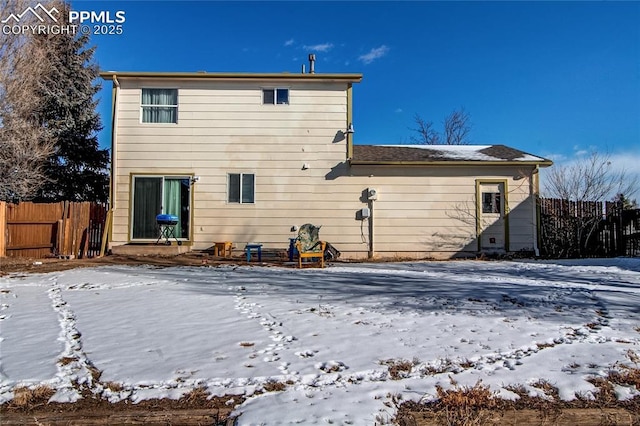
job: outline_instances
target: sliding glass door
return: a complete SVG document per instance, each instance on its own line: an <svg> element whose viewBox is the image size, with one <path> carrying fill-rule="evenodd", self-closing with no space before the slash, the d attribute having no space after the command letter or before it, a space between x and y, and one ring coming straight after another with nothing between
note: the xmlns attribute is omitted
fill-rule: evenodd
<svg viewBox="0 0 640 426"><path fill-rule="evenodd" d="M180 239L189 239L191 187L189 177L159 176L133 176L132 195L133 199L131 217L131 240L148 240L157 239L159 235L159 229L156 222L156 215L161 214L170 214L178 217L178 222L174 229L176 237Z"/></svg>

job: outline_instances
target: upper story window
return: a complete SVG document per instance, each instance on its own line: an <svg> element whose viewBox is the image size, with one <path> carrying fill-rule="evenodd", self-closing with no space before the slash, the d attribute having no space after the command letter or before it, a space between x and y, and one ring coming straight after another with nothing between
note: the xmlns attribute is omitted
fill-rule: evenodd
<svg viewBox="0 0 640 426"><path fill-rule="evenodd" d="M142 89L142 97L141 101L142 119L142 123L177 123L178 99L178 89Z"/></svg>
<svg viewBox="0 0 640 426"><path fill-rule="evenodd" d="M263 89L263 104L289 104L289 88L271 88L269 89Z"/></svg>

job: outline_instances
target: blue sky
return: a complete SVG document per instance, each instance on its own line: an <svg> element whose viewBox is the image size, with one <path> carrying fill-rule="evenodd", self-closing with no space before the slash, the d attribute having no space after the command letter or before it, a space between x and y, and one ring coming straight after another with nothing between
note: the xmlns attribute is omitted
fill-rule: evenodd
<svg viewBox="0 0 640 426"><path fill-rule="evenodd" d="M473 122L471 141L477 144L503 144L562 162L592 151L609 152L617 163L632 170L640 160L640 2L341 2L91 1L72 1L73 10L123 10L127 14L122 35L93 36L91 42L97 46L96 59L103 70L129 71L298 72L310 52L317 55L316 72L363 73L363 82L354 86L354 112L355 142L370 144L408 143L415 113L441 127L442 119L454 109L464 107ZM110 83L104 84L100 109L106 128L110 122ZM110 143L107 128L100 134L103 147Z"/></svg>

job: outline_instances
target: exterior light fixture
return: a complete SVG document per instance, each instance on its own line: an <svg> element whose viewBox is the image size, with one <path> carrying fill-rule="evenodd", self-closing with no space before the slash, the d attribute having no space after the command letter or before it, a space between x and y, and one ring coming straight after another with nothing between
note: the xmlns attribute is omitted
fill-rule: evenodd
<svg viewBox="0 0 640 426"><path fill-rule="evenodd" d="M353 134L355 132L354 129L353 124L351 123L349 123L349 125L345 133L348 134Z"/></svg>

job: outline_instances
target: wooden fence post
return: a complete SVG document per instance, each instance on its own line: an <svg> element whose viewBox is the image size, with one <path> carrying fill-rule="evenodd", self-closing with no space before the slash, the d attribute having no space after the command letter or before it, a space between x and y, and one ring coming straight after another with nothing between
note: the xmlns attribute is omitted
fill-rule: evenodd
<svg viewBox="0 0 640 426"><path fill-rule="evenodd" d="M103 232L99 257L103 257L105 255L108 244L108 239L110 235L110 231L112 220L112 211L113 210L109 209L106 214L106 219L105 219Z"/></svg>
<svg viewBox="0 0 640 426"><path fill-rule="evenodd" d="M63 254L64 248L63 224L63 219L58 219L57 222L56 246L54 252L54 253L59 256Z"/></svg>
<svg viewBox="0 0 640 426"><path fill-rule="evenodd" d="M69 214L70 220L70 245L71 243L70 252L70 258L73 259L77 256L77 249L78 251L77 243L78 239L77 237L79 225L79 213L80 215L79 207L79 203L74 202L70 202L70 210Z"/></svg>
<svg viewBox="0 0 640 426"><path fill-rule="evenodd" d="M61 250L60 255L66 256L68 252L67 249L68 232L67 231L68 219L67 214L68 216L68 206L67 201L63 201L65 202L61 202L63 207L62 223L61 230Z"/></svg>
<svg viewBox="0 0 640 426"><path fill-rule="evenodd" d="M79 258L87 258L89 250L89 238L91 223L91 209L93 204L85 202L82 206L83 206L83 215L81 228L80 232L79 253Z"/></svg>

